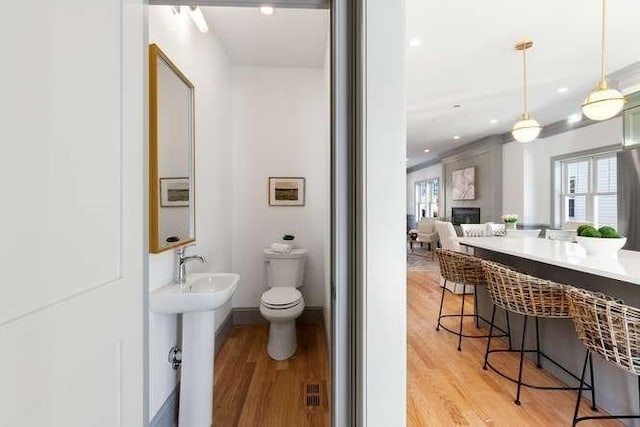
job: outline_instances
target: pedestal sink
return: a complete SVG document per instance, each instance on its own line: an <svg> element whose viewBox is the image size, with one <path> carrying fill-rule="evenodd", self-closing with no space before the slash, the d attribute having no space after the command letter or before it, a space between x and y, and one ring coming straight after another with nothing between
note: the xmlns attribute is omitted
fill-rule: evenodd
<svg viewBox="0 0 640 427"><path fill-rule="evenodd" d="M180 384L179 427L210 427L212 423L214 343L215 331L215 315L214 310L227 302L236 290L240 275L229 273L195 273L187 276L185 285L168 284L151 293L150 298L150 308L154 313L175 314L183 314L182 325L182 363Z"/></svg>

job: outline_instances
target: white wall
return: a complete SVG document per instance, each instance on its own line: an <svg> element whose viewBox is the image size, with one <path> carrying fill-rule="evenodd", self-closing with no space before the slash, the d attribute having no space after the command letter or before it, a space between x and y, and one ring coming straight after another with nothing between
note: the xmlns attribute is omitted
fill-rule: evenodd
<svg viewBox="0 0 640 427"><path fill-rule="evenodd" d="M442 170L442 163L438 163L409 173L406 176L406 187L407 191L406 196L406 213L409 215L415 215L415 185L417 182L435 178L439 178L440 191L438 209L438 213L444 213L444 200Z"/></svg>
<svg viewBox="0 0 640 427"><path fill-rule="evenodd" d="M523 216L522 222L530 224L550 224L551 194L551 157L623 143L623 129L621 117L610 120L545 138L538 139L530 143L524 144L516 142L505 144L503 152L504 165L503 195L505 212L517 213Z"/></svg>
<svg viewBox="0 0 640 427"><path fill-rule="evenodd" d="M301 289L307 306L322 307L325 303L325 257L328 233L329 147L328 90L323 68L294 68L238 67L233 69L233 184L233 270L241 275L239 286L233 298L233 307L258 307L261 295L266 289L264 263L262 249L277 241L285 234L295 234L295 244L308 249L304 287ZM306 177L306 205L302 207L272 207L268 205L267 183L270 176Z"/></svg>
<svg viewBox="0 0 640 427"><path fill-rule="evenodd" d="M150 6L148 15L149 25L149 42L157 44L181 70L195 86L196 114L196 237L198 245L189 252L207 256L207 264L190 263L187 271L231 271L231 208L232 204L231 183L232 172L231 151L231 68L225 51L215 35L215 29L206 34L199 33L186 14L178 16L172 14L170 6ZM176 385L176 374L167 361L167 355L170 347L179 343L179 336L177 316L150 314L150 418L154 415ZM149 256L149 273L150 291L175 279L175 255L173 250L164 253ZM216 322L218 327L230 310L230 303L216 314Z"/></svg>

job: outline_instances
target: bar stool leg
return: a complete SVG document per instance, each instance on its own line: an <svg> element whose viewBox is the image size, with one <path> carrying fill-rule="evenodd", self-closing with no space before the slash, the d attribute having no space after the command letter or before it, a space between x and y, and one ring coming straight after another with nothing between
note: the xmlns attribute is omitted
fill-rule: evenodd
<svg viewBox="0 0 640 427"><path fill-rule="evenodd" d="M535 320L536 336L536 346L537 364L537 368L541 369L542 367L541 363L540 350L539 326L538 318L536 316Z"/></svg>
<svg viewBox="0 0 640 427"><path fill-rule="evenodd" d="M512 343L511 332L510 325L510 321L509 312L506 310L504 310L506 318L507 332L508 336L509 350L513 350ZM495 307L494 305L494 309L495 311Z"/></svg>
<svg viewBox="0 0 640 427"><path fill-rule="evenodd" d="M484 361L483 370L487 370L487 366L488 358L490 347L492 335L494 325L496 309L496 305L494 303L493 306L491 319L489 333L486 350L485 353Z"/></svg>
<svg viewBox="0 0 640 427"><path fill-rule="evenodd" d="M526 334L526 330L527 326L528 316L524 315L524 322L523 329L521 346L520 351L520 355L519 372L518 377L516 398L514 403L517 405L521 405L520 398L521 389L522 383L523 361L524 357L524 350Z"/></svg>
<svg viewBox="0 0 640 427"><path fill-rule="evenodd" d="M460 322L459 333L458 347L458 351L461 351L461 349L462 333L463 329L464 311L465 295L466 286L463 285L462 301L461 308Z"/></svg>
<svg viewBox="0 0 640 427"><path fill-rule="evenodd" d="M581 377L576 403L575 405L572 426L576 427L578 415L581 398L584 385L584 379L586 374L586 370L587 364L590 359L590 352L587 348L586 352Z"/></svg>
<svg viewBox="0 0 640 427"><path fill-rule="evenodd" d="M477 294L477 289L474 285L474 312L476 327L476 329L479 329L479 324L478 307L477 301L478 303Z"/></svg>
<svg viewBox="0 0 640 427"><path fill-rule="evenodd" d="M439 331L440 323L442 315L443 304L446 288L447 281L445 278L443 285L440 305L438 319L436 329L436 331Z"/></svg>
<svg viewBox="0 0 640 427"><path fill-rule="evenodd" d="M591 352L589 352L589 364L590 378L591 384L592 404L591 409L594 411L598 411L598 409L596 403L595 385L594 374L593 361Z"/></svg>

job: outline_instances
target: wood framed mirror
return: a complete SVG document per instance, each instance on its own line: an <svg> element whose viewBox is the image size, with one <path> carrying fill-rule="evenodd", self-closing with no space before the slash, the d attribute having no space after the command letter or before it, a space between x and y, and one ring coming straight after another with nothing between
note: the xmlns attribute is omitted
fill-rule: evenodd
<svg viewBox="0 0 640 427"><path fill-rule="evenodd" d="M149 249L151 253L158 253L185 245L195 240L195 179L194 169L195 141L194 86L188 79L157 45L151 44L149 48L149 212Z"/></svg>

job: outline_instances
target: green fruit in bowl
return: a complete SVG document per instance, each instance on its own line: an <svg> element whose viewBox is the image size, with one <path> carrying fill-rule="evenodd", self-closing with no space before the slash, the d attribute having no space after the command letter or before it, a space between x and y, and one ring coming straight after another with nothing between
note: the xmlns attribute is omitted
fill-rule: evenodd
<svg viewBox="0 0 640 427"><path fill-rule="evenodd" d="M577 235L580 236L581 236L583 231L588 228L595 228L591 225L580 225L576 230Z"/></svg>
<svg viewBox="0 0 640 427"><path fill-rule="evenodd" d="M608 226L603 226L598 229L599 232L603 238L619 238L621 237L619 233L612 227Z"/></svg>
<svg viewBox="0 0 640 427"><path fill-rule="evenodd" d="M583 229L579 236L584 237L595 237L599 238L602 237L601 233L593 227L588 227L584 229Z"/></svg>

